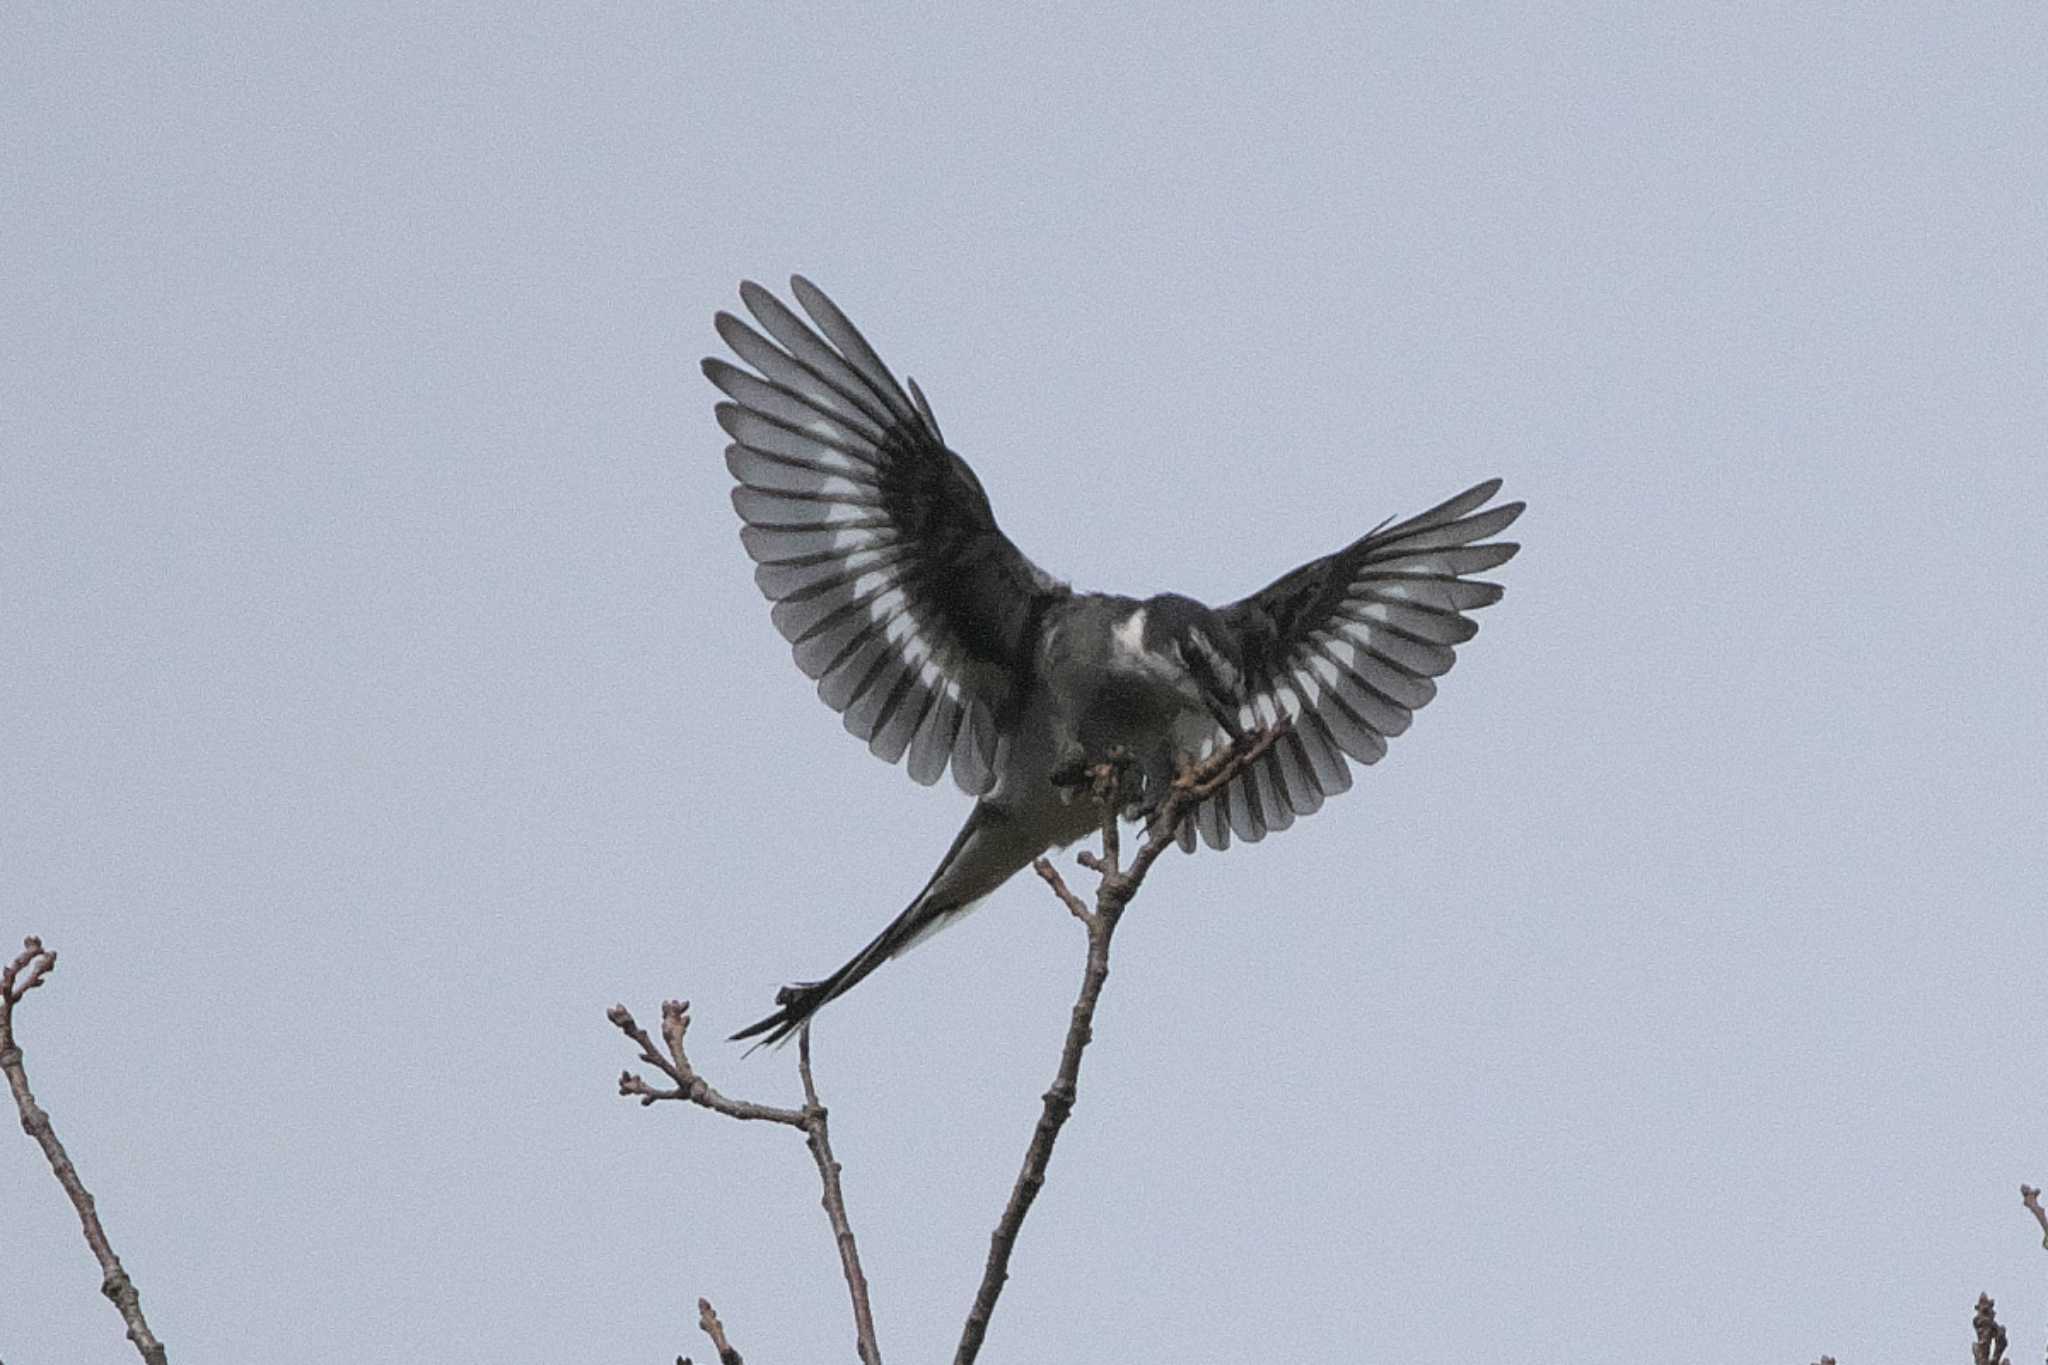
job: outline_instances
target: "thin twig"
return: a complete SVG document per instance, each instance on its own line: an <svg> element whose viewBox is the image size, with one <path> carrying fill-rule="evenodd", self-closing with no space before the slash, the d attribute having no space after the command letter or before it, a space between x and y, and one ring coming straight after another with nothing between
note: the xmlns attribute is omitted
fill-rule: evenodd
<svg viewBox="0 0 2048 1365"><path fill-rule="evenodd" d="M799 1034L799 1070L805 1097L805 1131L809 1148L819 1171L823 1190L822 1203L832 1226L852 1304L856 1328L856 1347L862 1365L880 1365L880 1356L871 1310L868 1285L860 1261L839 1178L841 1169L832 1152L829 1140L827 1110L819 1101L812 1074L810 1048L810 1021L805 1021Z"/></svg>
<svg viewBox="0 0 2048 1365"><path fill-rule="evenodd" d="M1099 858L1083 852L1077 860L1101 876L1092 911L1070 891L1048 860L1038 859L1033 868L1085 928L1088 940L1086 964L1053 1084L1043 1096L1043 1107L1009 1198L992 1236L989 1256L955 1356L955 1365L972 1365L984 1341L991 1317L1008 1275L1008 1265L1024 1221L1043 1184L1055 1142L1076 1101L1081 1057L1092 1037L1092 1021L1108 974L1110 946L1116 927L1154 862L1173 844L1183 816L1269 750L1287 728L1285 721L1218 753L1175 779L1171 792L1147 827L1148 835L1127 872L1122 869L1113 766L1106 765L1096 770L1094 794L1103 811L1103 851Z"/></svg>
<svg viewBox="0 0 2048 1365"><path fill-rule="evenodd" d="M639 1098L644 1107L660 1100L686 1100L737 1120L775 1122L802 1129L805 1123L803 1112L730 1099L713 1088L694 1070L683 1049L684 1037L690 1022L688 1001L668 1000L662 1005L662 1032L668 1055L664 1056L623 1005L615 1005L607 1013L612 1023L641 1046L641 1058L676 1082L674 1089L656 1089L632 1072L621 1072L619 1094Z"/></svg>
<svg viewBox="0 0 2048 1365"><path fill-rule="evenodd" d="M1972 1320L1975 1339L1973 1346L1973 1365L2004 1365L2008 1340L2005 1328L1996 1321L1994 1301L1987 1295L1980 1293Z"/></svg>
<svg viewBox="0 0 2048 1365"><path fill-rule="evenodd" d="M2048 1248L2048 1212L2045 1212L2041 1201L2041 1190L2022 1183L2021 1188L2022 1202L2033 1215L2042 1228L2044 1248Z"/></svg>
<svg viewBox="0 0 2048 1365"><path fill-rule="evenodd" d="M717 1353L720 1365L744 1365L741 1353L729 1343L720 1320L707 1299L700 1298L698 1304L700 1311L699 1326L711 1340Z"/></svg>
<svg viewBox="0 0 2048 1365"><path fill-rule="evenodd" d="M674 1082L673 1088L656 1088L634 1072L621 1072L619 1094L639 1099L643 1106L662 1100L684 1100L737 1120L779 1123L802 1131L819 1172L823 1190L822 1203L830 1221L852 1302L858 1354L864 1365L881 1365L867 1286L840 1181L841 1169L830 1148L827 1110L818 1097L811 1066L809 1024L799 1034L799 1072L806 1101L802 1109L788 1109L728 1098L698 1074L686 1054L685 1039L690 1022L688 1002L669 1000L662 1007L662 1048L658 1047L622 1003L608 1010L609 1020L639 1046L641 1058ZM741 1356L726 1343L721 1325L707 1302L700 1299L700 1323L719 1349L722 1365L738 1365Z"/></svg>
<svg viewBox="0 0 2048 1365"><path fill-rule="evenodd" d="M0 1070L4 1070L20 1114L22 1128L40 1144L57 1178L78 1213L86 1240L103 1271L102 1293L115 1304L127 1327L127 1335L148 1365L166 1365L167 1351L149 1328L139 1303L139 1292L113 1250L97 1214L94 1200L54 1132L48 1114L38 1105L30 1089L21 1051L13 1032L13 1009L28 992L43 984L56 962L56 951L45 949L38 938L28 937L21 952L0 974Z"/></svg>
<svg viewBox="0 0 2048 1365"><path fill-rule="evenodd" d="M1074 917L1085 925L1092 917L1093 913L1082 899L1070 890L1054 864L1048 858L1040 857L1033 862L1033 871L1045 881Z"/></svg>

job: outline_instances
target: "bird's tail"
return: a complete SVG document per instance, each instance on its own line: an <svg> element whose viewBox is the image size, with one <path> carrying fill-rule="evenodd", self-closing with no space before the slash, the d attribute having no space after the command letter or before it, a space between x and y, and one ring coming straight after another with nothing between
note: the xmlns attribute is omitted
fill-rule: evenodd
<svg viewBox="0 0 2048 1365"><path fill-rule="evenodd" d="M1020 823L982 801L969 817L925 888L885 929L841 967L822 980L789 984L777 991L777 1012L731 1035L734 1041L758 1038L757 1046L782 1044L826 1004L850 990L885 961L904 952L966 912L1044 850L1046 841L1033 839Z"/></svg>

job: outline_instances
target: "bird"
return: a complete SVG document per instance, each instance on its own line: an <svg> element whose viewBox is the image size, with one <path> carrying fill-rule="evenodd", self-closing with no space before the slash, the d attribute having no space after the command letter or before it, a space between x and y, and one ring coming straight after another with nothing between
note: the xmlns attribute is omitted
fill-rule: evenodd
<svg viewBox="0 0 2048 1365"><path fill-rule="evenodd" d="M1521 515L1523 502L1494 503L1502 482L1494 477L1288 572L1247 597L1216 608L1173 592L1143 598L1077 590L1031 561L1000 529L979 478L947 442L916 380L901 382L826 293L799 274L789 288L803 315L751 280L739 287L750 322L720 310L714 328L739 362L707 357L702 372L725 397L716 406L742 539L775 625L821 697L872 753L928 786L947 773L975 805L924 887L875 938L825 978L783 986L774 1012L732 1036L777 1045L880 966L960 917L1034 860L1101 827L1098 809L1076 792L1093 765L1114 760L1127 775L1128 816L1156 812L1177 770L1252 731L1289 721L1277 742L1170 831L1185 850L1261 840L1351 787L1351 764L1372 765L1428 701L1477 626L1470 614L1501 599L1503 587L1476 577L1510 560L1519 544L1493 539Z"/></svg>

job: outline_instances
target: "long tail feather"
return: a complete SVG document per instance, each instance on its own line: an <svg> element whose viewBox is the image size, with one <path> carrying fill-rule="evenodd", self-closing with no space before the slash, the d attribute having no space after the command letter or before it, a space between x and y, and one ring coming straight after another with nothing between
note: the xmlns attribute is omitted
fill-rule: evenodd
<svg viewBox="0 0 2048 1365"><path fill-rule="evenodd" d="M777 1011L731 1036L735 1041L759 1038L756 1046L781 1044L803 1027L823 1006L847 992L887 960L902 953L970 909L1043 849L1044 843L1013 827L1009 817L986 803L978 803L924 889L886 928L836 971L822 980L787 984L776 994Z"/></svg>

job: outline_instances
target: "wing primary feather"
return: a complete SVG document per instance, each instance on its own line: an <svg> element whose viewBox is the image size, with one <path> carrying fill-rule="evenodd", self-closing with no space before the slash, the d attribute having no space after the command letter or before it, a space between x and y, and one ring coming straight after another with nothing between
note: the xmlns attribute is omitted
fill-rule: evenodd
<svg viewBox="0 0 2048 1365"><path fill-rule="evenodd" d="M912 742L909 767L912 777L923 785L931 785L944 775L954 743L960 718L959 702L942 685Z"/></svg>
<svg viewBox="0 0 2048 1365"><path fill-rule="evenodd" d="M1374 631L1383 629L1402 632L1422 642L1447 646L1463 643L1477 634L1477 623L1461 615L1396 599L1392 600L1374 597L1363 601L1345 603L1333 613L1338 617L1356 622Z"/></svg>
<svg viewBox="0 0 2048 1365"><path fill-rule="evenodd" d="M858 697L860 689L872 670L887 658L889 646L885 636L878 630L855 635L828 663L818 670L817 690L821 698L836 712L844 714Z"/></svg>
<svg viewBox="0 0 2048 1365"><path fill-rule="evenodd" d="M954 744L952 766L956 784L968 795L981 796L992 786L991 756L983 752L981 731L986 725L978 705L965 706Z"/></svg>
<svg viewBox="0 0 2048 1365"><path fill-rule="evenodd" d="M888 586L878 586L860 593L828 592L790 595L776 602L771 609L771 620L791 645L800 647L815 644L838 634L844 627L857 622L863 626L880 623L888 614L871 609L883 591L890 590Z"/></svg>
<svg viewBox="0 0 2048 1365"><path fill-rule="evenodd" d="M1478 610L1499 601L1505 591L1499 584L1447 574L1384 569L1377 568L1354 582L1352 598L1364 595L1401 600L1447 612Z"/></svg>
<svg viewBox="0 0 2048 1365"><path fill-rule="evenodd" d="M864 421L851 418L805 393L756 375L714 356L702 361L703 371L713 384L733 400L769 418L795 428L808 429L815 424L825 423L845 438L863 443L870 450L882 437Z"/></svg>
<svg viewBox="0 0 2048 1365"><path fill-rule="evenodd" d="M938 423L925 396L914 379L906 376L906 381L911 398L918 412L935 440L943 445L944 439Z"/></svg>
<svg viewBox="0 0 2048 1365"><path fill-rule="evenodd" d="M1254 764L1253 773L1259 796L1259 812L1265 833L1284 831L1293 823L1293 809L1290 797L1283 784L1278 747L1268 752Z"/></svg>
<svg viewBox="0 0 2048 1365"><path fill-rule="evenodd" d="M1319 713L1343 752L1363 765L1375 764L1386 752L1386 739L1339 694L1332 692L1326 694Z"/></svg>
<svg viewBox="0 0 2048 1365"><path fill-rule="evenodd" d="M792 491L817 493L837 500L852 501L862 496L879 497L880 493L862 471L832 464L828 458L819 456L794 456L735 441L727 447L727 466L737 479L753 484L787 488Z"/></svg>
<svg viewBox="0 0 2048 1365"><path fill-rule="evenodd" d="M885 431L899 424L900 416L868 379L846 356L839 352L769 291L750 281L741 283L741 298L757 321L787 352L819 374L830 376L833 388L855 404Z"/></svg>
<svg viewBox="0 0 2048 1365"><path fill-rule="evenodd" d="M852 733L873 745L875 738L886 725L901 697L903 688L915 680L915 667L905 658L899 645L891 641L881 664L863 682L860 692L844 713L846 726Z"/></svg>
<svg viewBox="0 0 2048 1365"><path fill-rule="evenodd" d="M1279 742L1275 750L1282 756L1277 772L1295 816L1302 817L1315 813L1323 805L1324 795L1315 773L1314 766L1297 731L1291 729Z"/></svg>
<svg viewBox="0 0 2048 1365"><path fill-rule="evenodd" d="M1385 530L1383 534L1389 537L1398 536L1413 530L1455 519L1484 504L1497 494L1502 485L1502 480L1496 477L1484 481L1420 513Z"/></svg>
<svg viewBox="0 0 2048 1365"><path fill-rule="evenodd" d="M757 564L802 562L821 555L837 556L852 550L882 552L892 552L902 549L900 540L888 532L888 522L875 518L862 522L812 523L792 525L786 523L754 522L741 526L742 543Z"/></svg>
<svg viewBox="0 0 2048 1365"><path fill-rule="evenodd" d="M879 413L845 382L850 378L857 379L843 361L813 337L807 352L840 376L837 380L790 350L784 349L731 313L720 312L713 321L721 337L743 361L753 366L764 378L808 395L812 401L825 405L843 420L870 426L876 440L893 424L885 413Z"/></svg>
<svg viewBox="0 0 2048 1365"><path fill-rule="evenodd" d="M1314 768L1317 782L1327 797L1349 790L1353 782L1342 749L1319 712L1311 708L1296 719L1294 730L1299 736Z"/></svg>
<svg viewBox="0 0 2048 1365"><path fill-rule="evenodd" d="M1404 532L1389 531L1375 538L1377 544L1400 547L1403 551L1448 547L1482 540L1503 530L1517 519L1526 506L1521 502L1512 502L1453 521L1433 523Z"/></svg>
<svg viewBox="0 0 2048 1365"><path fill-rule="evenodd" d="M906 679L904 696L892 700L891 709L884 726L879 726L870 742L870 751L892 764L901 760L906 754L934 700L935 694L928 679L926 666L919 664L911 669Z"/></svg>
<svg viewBox="0 0 2048 1365"><path fill-rule="evenodd" d="M1459 577L1493 568L1510 560L1520 548L1515 542L1491 542L1411 552L1398 545L1376 549L1365 560L1366 565L1376 570L1410 566L1425 571Z"/></svg>
<svg viewBox="0 0 2048 1365"><path fill-rule="evenodd" d="M916 422L918 414L886 366L859 330L826 294L801 275L792 275L791 288L799 303L824 335L840 351L876 394L902 420Z"/></svg>
<svg viewBox="0 0 2048 1365"><path fill-rule="evenodd" d="M1229 847L1229 823L1227 817L1228 788L1210 797L1197 811L1197 819L1200 832L1204 840L1212 850L1223 851Z"/></svg>
<svg viewBox="0 0 2048 1365"><path fill-rule="evenodd" d="M813 429L825 421L821 418L808 426L787 421L744 403L730 401L714 405L714 413L721 426L736 440L773 453L784 454L801 459L818 458L813 447L828 451L873 472L880 466L875 444L857 436L851 436L836 428L828 433Z"/></svg>

